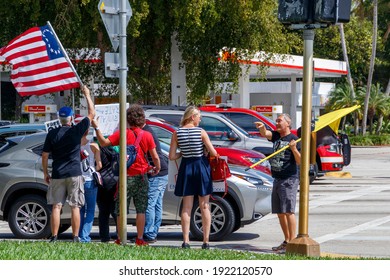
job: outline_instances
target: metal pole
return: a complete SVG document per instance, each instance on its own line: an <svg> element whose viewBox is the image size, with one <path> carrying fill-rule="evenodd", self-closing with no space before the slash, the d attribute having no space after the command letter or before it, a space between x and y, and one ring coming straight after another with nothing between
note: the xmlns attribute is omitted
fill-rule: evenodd
<svg viewBox="0 0 390 280"><path fill-rule="evenodd" d="M1 87L2 83L2 68L0 71L0 121L2 118L2 102L1 104L2 91Z"/></svg>
<svg viewBox="0 0 390 280"><path fill-rule="evenodd" d="M308 219L309 197L309 179L310 157L311 120L312 98L313 72L313 53L314 33L314 29L303 30L304 46L303 84L302 107L302 141L301 154L300 177L300 193L298 237L289 242L287 246L287 253L294 253L309 256L320 256L319 244L313 240L310 239L308 235Z"/></svg>
<svg viewBox="0 0 390 280"><path fill-rule="evenodd" d="M119 72L119 85L120 93L119 91L120 119L120 172L119 176L120 208L120 228L119 228L122 246L127 243L127 203L126 199L127 195L127 181L126 158L126 147L127 143L126 138L127 121L126 114L126 90L127 68L126 29L126 0L121 0L119 13L120 17L119 52L120 61Z"/></svg>
<svg viewBox="0 0 390 280"><path fill-rule="evenodd" d="M312 92L313 70L313 52L314 30L303 30L304 44L304 54L303 85L302 108L302 142L301 155L300 178L300 190L299 223L298 236L308 236L308 199L309 179L308 177L310 165L310 149L311 127Z"/></svg>

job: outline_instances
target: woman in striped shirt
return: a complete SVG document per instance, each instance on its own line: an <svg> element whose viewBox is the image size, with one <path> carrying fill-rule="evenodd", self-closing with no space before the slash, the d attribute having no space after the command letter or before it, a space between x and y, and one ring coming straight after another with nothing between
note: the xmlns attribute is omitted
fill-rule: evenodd
<svg viewBox="0 0 390 280"><path fill-rule="evenodd" d="M204 153L204 146L211 156L214 157L218 156L207 134L203 129L198 127L201 120L200 110L193 106L189 106L184 113L181 121L180 128L173 134L170 147L169 156L169 160L175 160L181 158L181 162L175 188L175 195L183 198L183 205L181 215L181 221L183 236L183 241L182 248L190 248L189 241L190 222L192 207L193 209L194 196L198 196L202 217L203 239L202 249L209 249L209 237L211 222L211 217L209 205L209 198L212 191L212 182L210 172L210 166L207 158Z"/></svg>

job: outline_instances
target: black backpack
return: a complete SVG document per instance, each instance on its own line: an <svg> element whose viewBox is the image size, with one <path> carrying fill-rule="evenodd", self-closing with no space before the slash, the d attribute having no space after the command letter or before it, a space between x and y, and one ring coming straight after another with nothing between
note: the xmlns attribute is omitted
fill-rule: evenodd
<svg viewBox="0 0 390 280"><path fill-rule="evenodd" d="M100 152L102 164L102 168L99 171L103 181L103 188L109 190L116 186L118 181L118 176L115 175L112 169L112 161L114 160L115 154L117 154L113 149L112 147L100 147Z"/></svg>

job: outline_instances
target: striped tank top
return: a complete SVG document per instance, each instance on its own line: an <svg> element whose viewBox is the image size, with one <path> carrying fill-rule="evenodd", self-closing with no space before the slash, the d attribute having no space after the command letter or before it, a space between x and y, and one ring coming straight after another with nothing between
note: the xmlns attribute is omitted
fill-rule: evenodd
<svg viewBox="0 0 390 280"><path fill-rule="evenodd" d="M178 144L179 147L184 158L195 157L199 157L203 156L203 142L201 137L201 133L202 129L199 127L195 127L191 128L179 128L177 132Z"/></svg>

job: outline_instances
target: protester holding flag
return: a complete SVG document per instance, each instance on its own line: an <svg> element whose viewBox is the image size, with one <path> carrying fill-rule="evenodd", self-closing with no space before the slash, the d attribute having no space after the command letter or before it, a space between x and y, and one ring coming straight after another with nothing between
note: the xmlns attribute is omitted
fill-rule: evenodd
<svg viewBox="0 0 390 280"><path fill-rule="evenodd" d="M84 182L81 170L80 151L81 139L86 131L88 130L91 122L96 114L89 90L85 85L82 90L86 99L88 108L88 116L82 120L76 125L72 125L73 115L73 110L69 107L62 107L59 111L59 118L62 126L58 128L50 130L47 134L42 153L42 164L44 175L44 179L49 186L47 194L47 203L52 206L51 221L51 227L52 235L50 241L55 243L59 231L61 210L66 200L71 208L71 220L73 239L74 242L79 242L80 216L80 209L84 204L85 200L84 195ZM48 160L50 152L53 160L52 165L52 175L48 171Z"/></svg>
<svg viewBox="0 0 390 280"><path fill-rule="evenodd" d="M296 222L295 211L297 190L299 185L299 180L297 168L301 161L300 146L297 142L298 137L291 133L291 117L287 114L280 114L276 120L276 131L269 131L262 122L255 122L257 128L258 128L261 135L274 143L274 153L286 146L290 147L275 155L270 161L272 175L274 179L272 194L272 212L277 214L284 236L284 241L278 246L272 247L272 250L281 253L286 252L287 243L296 237Z"/></svg>

